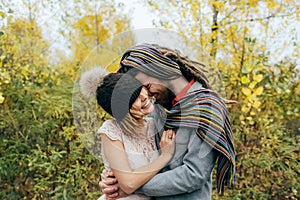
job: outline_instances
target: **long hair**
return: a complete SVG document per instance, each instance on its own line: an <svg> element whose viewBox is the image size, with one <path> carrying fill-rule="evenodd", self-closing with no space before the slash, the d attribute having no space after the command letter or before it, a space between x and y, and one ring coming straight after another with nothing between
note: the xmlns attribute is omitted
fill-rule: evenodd
<svg viewBox="0 0 300 200"><path fill-rule="evenodd" d="M175 49L175 50L155 44L151 44L155 47L165 56L169 58L175 62L180 66L180 70L183 76L189 81L194 78L196 80L200 83L207 89L214 90L209 81L205 73L208 73L208 70L206 70L207 66L203 63L196 61L192 60L186 56L182 55L179 51ZM227 104L234 104L238 102L236 101L227 99L222 97L222 100Z"/></svg>
<svg viewBox="0 0 300 200"><path fill-rule="evenodd" d="M130 109L130 110L125 116L119 123L120 126L124 133L124 134L129 135L133 137L141 138L145 138L147 136L143 128L146 123L146 121L144 118L144 114L138 111L136 111L132 109Z"/></svg>
<svg viewBox="0 0 300 200"><path fill-rule="evenodd" d="M191 60L188 56L184 56L177 50L170 49L166 47L160 46L156 44L153 44L154 48L155 47L165 56L176 62L180 67L180 70L183 76L188 80L195 79L203 85L203 87L207 88L208 89L212 89L212 87L210 84L208 79L205 74L205 73L209 72L205 69L206 65L205 64L200 62Z"/></svg>

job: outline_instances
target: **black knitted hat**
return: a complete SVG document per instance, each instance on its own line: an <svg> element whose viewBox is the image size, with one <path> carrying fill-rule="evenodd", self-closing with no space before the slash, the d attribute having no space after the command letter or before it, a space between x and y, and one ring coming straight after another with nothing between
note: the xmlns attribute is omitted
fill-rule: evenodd
<svg viewBox="0 0 300 200"><path fill-rule="evenodd" d="M132 76L127 74L117 73L110 73L104 77L103 82L98 87L96 92L96 96L98 104L108 113L112 116L119 121L121 121L129 111L129 110L139 95L143 85L136 79Z"/></svg>

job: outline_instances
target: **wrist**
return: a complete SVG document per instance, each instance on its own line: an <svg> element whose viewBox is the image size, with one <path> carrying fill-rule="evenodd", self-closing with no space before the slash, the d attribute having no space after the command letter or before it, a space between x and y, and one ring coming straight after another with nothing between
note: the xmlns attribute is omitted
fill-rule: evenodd
<svg viewBox="0 0 300 200"><path fill-rule="evenodd" d="M172 155L168 153L164 153L164 151L160 156L162 161L165 163L169 162L172 157Z"/></svg>

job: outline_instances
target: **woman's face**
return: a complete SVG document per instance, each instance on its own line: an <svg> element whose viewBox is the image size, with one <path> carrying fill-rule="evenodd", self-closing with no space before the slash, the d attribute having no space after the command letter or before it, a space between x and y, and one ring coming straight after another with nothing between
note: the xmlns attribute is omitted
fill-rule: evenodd
<svg viewBox="0 0 300 200"><path fill-rule="evenodd" d="M154 107L150 100L149 95L147 90L143 87L138 97L133 104L131 108L133 110L143 113L145 115L147 115L153 111Z"/></svg>

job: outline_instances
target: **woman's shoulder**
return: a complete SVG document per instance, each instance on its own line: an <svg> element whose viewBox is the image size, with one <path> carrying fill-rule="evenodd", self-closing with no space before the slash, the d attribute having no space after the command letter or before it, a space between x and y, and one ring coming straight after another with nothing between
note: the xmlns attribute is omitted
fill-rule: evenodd
<svg viewBox="0 0 300 200"><path fill-rule="evenodd" d="M106 120L101 124L103 125L99 128L106 126L118 126L118 122L114 119L108 119L110 120Z"/></svg>
<svg viewBox="0 0 300 200"><path fill-rule="evenodd" d="M121 140L123 132L122 131L118 123L115 119L111 119L103 122L102 126L98 129L97 133L100 134L104 134L108 136L110 138L114 140Z"/></svg>

